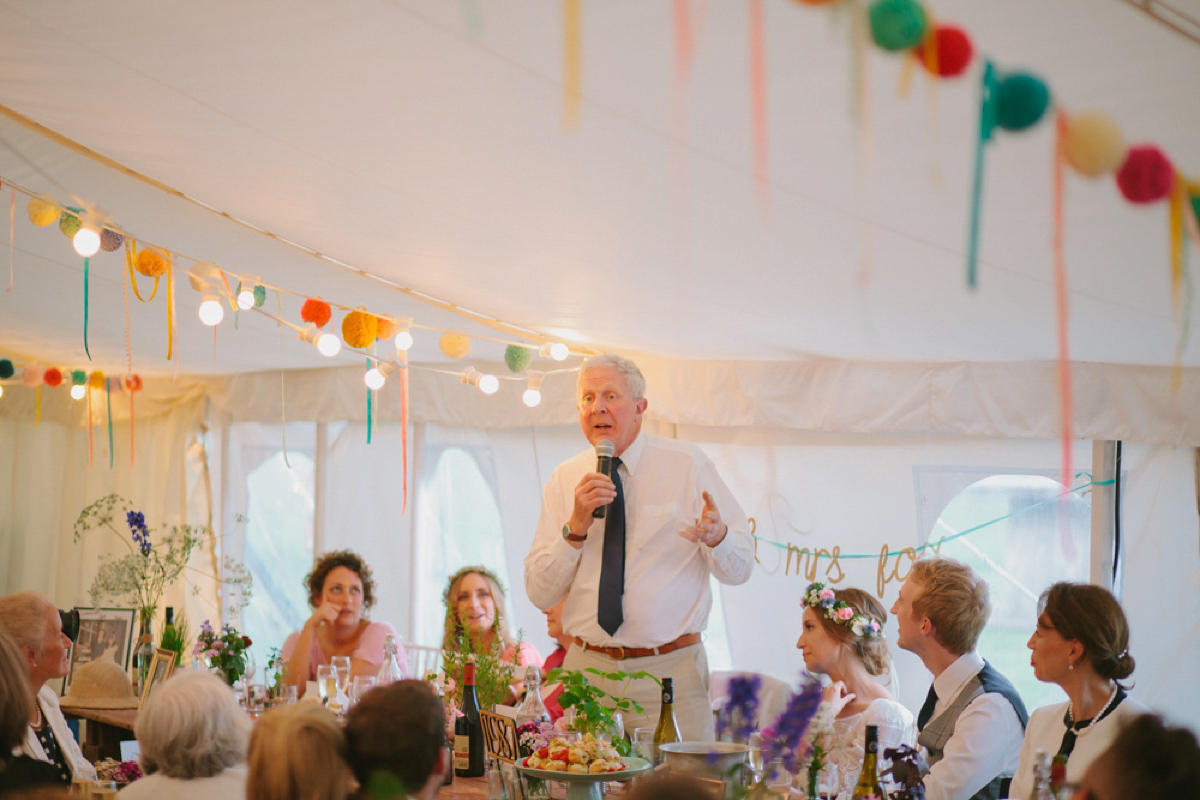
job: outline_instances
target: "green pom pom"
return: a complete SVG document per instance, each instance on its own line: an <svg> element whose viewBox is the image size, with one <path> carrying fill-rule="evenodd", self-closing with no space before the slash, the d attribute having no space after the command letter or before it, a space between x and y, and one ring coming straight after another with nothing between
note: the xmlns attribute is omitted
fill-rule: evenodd
<svg viewBox="0 0 1200 800"><path fill-rule="evenodd" d="M255 307L261 307L264 305L267 295L266 287L260 284L254 287L253 291Z"/></svg>
<svg viewBox="0 0 1200 800"><path fill-rule="evenodd" d="M882 49L894 52L910 49L920 44L924 38L926 27L926 19L924 11L916 0L878 0L869 9L870 29L873 41Z"/></svg>
<svg viewBox="0 0 1200 800"><path fill-rule="evenodd" d="M7 359L0 359L0 379L7 379L12 377L15 371L12 362Z"/></svg>
<svg viewBox="0 0 1200 800"><path fill-rule="evenodd" d="M72 385L85 385L87 381L87 373L83 370L74 370L71 374Z"/></svg>
<svg viewBox="0 0 1200 800"><path fill-rule="evenodd" d="M506 348L504 358L506 363L511 372L516 373L524 372L530 364L532 359L532 355L529 348L521 345L510 345Z"/></svg>
<svg viewBox="0 0 1200 800"><path fill-rule="evenodd" d="M1045 83L1035 76L1024 73L1013 73L1002 79L994 91L993 100L995 104L995 119L998 126L1010 131L1020 131L1035 125L1044 115L1049 105L1050 93Z"/></svg>
<svg viewBox="0 0 1200 800"><path fill-rule="evenodd" d="M77 215L82 212L82 209L76 208L68 208L62 212L59 221L59 225L61 232L69 238L73 237L79 231L82 226L81 218Z"/></svg>

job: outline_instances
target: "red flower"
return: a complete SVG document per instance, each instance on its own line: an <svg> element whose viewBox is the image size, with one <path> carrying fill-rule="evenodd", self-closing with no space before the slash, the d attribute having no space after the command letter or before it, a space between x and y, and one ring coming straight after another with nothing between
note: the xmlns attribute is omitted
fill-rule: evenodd
<svg viewBox="0 0 1200 800"><path fill-rule="evenodd" d="M245 646L248 647L252 645L252 640L248 637L243 635L242 637L241 637L243 641Z"/></svg>

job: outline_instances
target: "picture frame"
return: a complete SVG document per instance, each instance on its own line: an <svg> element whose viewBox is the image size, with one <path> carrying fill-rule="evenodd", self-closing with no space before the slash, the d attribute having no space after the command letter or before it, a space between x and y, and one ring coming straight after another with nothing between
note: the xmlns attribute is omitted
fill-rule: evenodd
<svg viewBox="0 0 1200 800"><path fill-rule="evenodd" d="M156 688L173 673L178 655L175 651L162 648L157 648L139 698L139 710L155 688Z"/></svg>
<svg viewBox="0 0 1200 800"><path fill-rule="evenodd" d="M62 683L61 694L66 695L75 670L80 665L103 659L112 660L128 673L132 650L132 644L135 634L136 608L90 608L76 607L80 617L79 631L70 649L69 670Z"/></svg>

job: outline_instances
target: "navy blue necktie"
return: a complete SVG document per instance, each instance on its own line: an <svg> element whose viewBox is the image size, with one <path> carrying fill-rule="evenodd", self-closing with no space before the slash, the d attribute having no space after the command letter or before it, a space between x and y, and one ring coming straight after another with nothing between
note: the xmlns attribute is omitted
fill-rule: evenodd
<svg viewBox="0 0 1200 800"><path fill-rule="evenodd" d="M606 513L598 596L597 622L610 635L614 635L623 621L622 599L624 588L625 560L625 509L622 483L618 469L621 463L620 458L613 458L611 478L615 486L616 494Z"/></svg>
<svg viewBox="0 0 1200 800"><path fill-rule="evenodd" d="M933 715L938 698L936 693L931 685L924 703L919 712L917 720L918 731L922 731Z"/></svg>

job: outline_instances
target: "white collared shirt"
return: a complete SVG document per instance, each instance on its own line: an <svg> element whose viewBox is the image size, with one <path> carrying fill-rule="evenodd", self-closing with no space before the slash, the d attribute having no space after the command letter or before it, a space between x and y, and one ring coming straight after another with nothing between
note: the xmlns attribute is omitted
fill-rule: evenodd
<svg viewBox="0 0 1200 800"><path fill-rule="evenodd" d="M1012 776L1016 770L1024 732L1016 711L1006 698L996 693L984 693L972 700L958 717L953 734L947 742L941 760L933 766L925 779L926 800L967 800L998 775ZM968 681L984 668L984 660L976 651L961 656L932 681L938 698L932 718L939 716L953 703Z"/></svg>
<svg viewBox="0 0 1200 800"><path fill-rule="evenodd" d="M754 565L753 544L746 516L706 455L694 444L640 433L621 456L620 473L626 508L626 564L623 602L624 622L613 637L602 629L596 619L605 519L592 520L587 540L578 551L562 538L561 531L574 509L574 489L583 475L596 469L596 455L590 448L560 465L548 480L534 542L525 560L525 581L529 599L541 609L551 608L570 590L561 618L565 632L599 646L657 647L685 634L705 630L712 599L709 584L710 573L723 583L740 584L749 578ZM716 548L686 540L677 534L700 517L703 507L702 491L709 491L729 532Z"/></svg>

